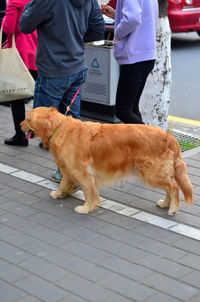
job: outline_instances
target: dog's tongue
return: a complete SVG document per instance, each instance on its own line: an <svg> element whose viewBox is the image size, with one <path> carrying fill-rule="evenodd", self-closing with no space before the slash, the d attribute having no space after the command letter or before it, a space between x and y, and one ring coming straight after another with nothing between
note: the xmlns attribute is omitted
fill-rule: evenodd
<svg viewBox="0 0 200 302"><path fill-rule="evenodd" d="M29 130L29 131L26 135L26 139L30 139L31 137L33 132L31 131L33 130Z"/></svg>

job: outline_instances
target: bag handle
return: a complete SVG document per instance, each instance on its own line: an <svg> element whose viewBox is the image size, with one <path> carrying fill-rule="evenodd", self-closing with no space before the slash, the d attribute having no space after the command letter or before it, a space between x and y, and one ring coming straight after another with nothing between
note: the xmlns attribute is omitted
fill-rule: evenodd
<svg viewBox="0 0 200 302"><path fill-rule="evenodd" d="M3 45L2 44L3 28L2 25L0 29L0 48L1 50ZM12 48L16 48L15 37L15 33L13 33L12 36Z"/></svg>

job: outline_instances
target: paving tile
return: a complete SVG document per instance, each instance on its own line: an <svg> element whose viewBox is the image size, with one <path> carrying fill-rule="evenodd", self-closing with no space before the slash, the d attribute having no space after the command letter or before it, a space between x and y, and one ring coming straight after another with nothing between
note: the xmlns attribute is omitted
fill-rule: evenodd
<svg viewBox="0 0 200 302"><path fill-rule="evenodd" d="M19 279L26 277L28 274L27 272L13 264L11 264L6 261L0 260L0 278L3 280L11 283Z"/></svg>
<svg viewBox="0 0 200 302"><path fill-rule="evenodd" d="M152 274L154 272L153 271L147 268L140 266L139 263L135 262L135 263L128 261L120 257L118 257L112 256L102 261L101 262L99 265L104 268L123 276L131 279L137 281L143 278Z"/></svg>
<svg viewBox="0 0 200 302"><path fill-rule="evenodd" d="M189 237L200 241L200 229L195 228L182 224L178 224L178 225L171 228L170 229L170 230L180 234L183 235L187 236Z"/></svg>
<svg viewBox="0 0 200 302"><path fill-rule="evenodd" d="M11 213L10 213L3 215L0 219L1 223L8 227L14 228L15 229L20 232L25 232L31 229L36 227L37 225L33 222L27 219ZM26 234L25 238L27 236Z"/></svg>
<svg viewBox="0 0 200 302"><path fill-rule="evenodd" d="M105 209L107 209L116 213L118 213L122 215L130 217L131 216L139 212L140 211L132 207L130 207L126 205L113 201L113 200L106 199L102 201L101 207Z"/></svg>
<svg viewBox="0 0 200 302"><path fill-rule="evenodd" d="M34 174L24 171L20 170L21 171L17 171L10 174L15 177L20 179L25 180L32 183L36 183L41 181L44 180L43 178Z"/></svg>
<svg viewBox="0 0 200 302"><path fill-rule="evenodd" d="M0 231L0 239L6 241L6 242L14 245L18 247L22 247L23 245L32 241L33 239L32 237L28 236L28 235L21 232L15 230L6 226L1 226Z"/></svg>
<svg viewBox="0 0 200 302"><path fill-rule="evenodd" d="M0 285L1 301L4 302L15 302L21 298L27 295L24 291L17 288L5 282L0 280Z"/></svg>
<svg viewBox="0 0 200 302"><path fill-rule="evenodd" d="M189 285L180 282L168 277L164 276L165 275L155 273L151 276L146 278L142 281L142 283L155 289L167 294L169 294L169 288L170 290L170 296L180 299L184 301L188 301L190 299L194 296L197 295L198 291L197 289Z"/></svg>
<svg viewBox="0 0 200 302"><path fill-rule="evenodd" d="M31 258L31 256L29 253L25 252L22 250L18 248L14 247L14 246L2 241L0 241L0 258L1 258L10 262L13 263L17 264Z"/></svg>
<svg viewBox="0 0 200 302"><path fill-rule="evenodd" d="M153 270L154 271L159 272L163 274L167 275L176 279L178 279L186 275L192 271L193 270L183 265L181 265L173 261L168 260L160 256L158 256L150 254L145 257L141 259L140 258L139 264L149 268Z"/></svg>
<svg viewBox="0 0 200 302"><path fill-rule="evenodd" d="M62 233L75 239L88 244L94 245L100 242L105 242L107 239L107 237L100 234L98 234L92 231L77 225L73 225L73 226L66 229L62 231Z"/></svg>
<svg viewBox="0 0 200 302"><path fill-rule="evenodd" d="M59 233L42 226L38 226L35 228L27 231L28 234L40 240L58 247L64 245L72 239L66 235Z"/></svg>
<svg viewBox="0 0 200 302"><path fill-rule="evenodd" d="M72 275L68 277L58 281L56 284L61 287L80 297L81 298L88 300L86 301L94 302L94 296L95 298L95 302L103 302L111 296L114 294L110 291L102 287L87 280L76 275L72 274Z"/></svg>
<svg viewBox="0 0 200 302"><path fill-rule="evenodd" d="M80 215L76 213L73 212L75 211L69 212L67 210L66 216L63 216L62 219L68 221L72 222L73 224L77 224L95 232L97 231L106 225L108 225L107 223L101 220L99 220L90 216L91 215ZM73 203L73 209L74 207L74 201ZM68 202L67 203L68 205Z"/></svg>
<svg viewBox="0 0 200 302"><path fill-rule="evenodd" d="M36 203L40 202L40 199L34 196L17 190L13 189L14 190L10 191L9 192L5 194L5 198L6 197L12 200L19 201L19 202L24 204L27 205L32 205Z"/></svg>
<svg viewBox="0 0 200 302"><path fill-rule="evenodd" d="M15 285L16 286L25 291L42 300L46 302L46 301L51 302L57 302L66 297L69 293L48 282L45 281L40 278L34 276L30 276L26 278L18 281L14 283Z"/></svg>
<svg viewBox="0 0 200 302"><path fill-rule="evenodd" d="M26 180L20 180L14 177L13 177L12 181L9 184L12 188L24 193L25 192L31 194L36 192L40 190L40 187L37 185L31 182L27 182Z"/></svg>
<svg viewBox="0 0 200 302"><path fill-rule="evenodd" d="M104 259L108 257L109 254L96 248L89 245L85 243L80 242L76 240L75 240L61 247L72 254L80 257L91 262L95 262L96 263L100 262Z"/></svg>
<svg viewBox="0 0 200 302"><path fill-rule="evenodd" d="M177 225L177 222L172 221L168 219L162 218L152 214L144 212L139 212L139 213L132 215L133 218L142 221L147 222L153 225L160 227L164 229L169 229L169 228Z"/></svg>
<svg viewBox="0 0 200 302"><path fill-rule="evenodd" d="M134 220L135 219L131 218L121 215L111 212L107 211L107 212L100 215L98 215L98 218L115 225L122 227L122 228L130 230L134 230L136 226L139 226L142 222Z"/></svg>
<svg viewBox="0 0 200 302"><path fill-rule="evenodd" d="M11 166L0 163L0 172L2 172L8 174L18 171L16 170L19 170Z"/></svg>
<svg viewBox="0 0 200 302"><path fill-rule="evenodd" d="M38 185L40 185L42 187L52 190L57 190L59 186L58 184L51 181L52 180L45 179L43 180L39 182L38 181Z"/></svg>
<svg viewBox="0 0 200 302"><path fill-rule="evenodd" d="M164 257L170 260L176 261L177 259L186 255L186 252L183 251L179 249L173 247L166 244L164 244L155 240L148 239L141 242L139 242L137 246L143 250L147 251L148 253L150 252L157 255Z"/></svg>
<svg viewBox="0 0 200 302"><path fill-rule="evenodd" d="M29 206L29 207L22 204L18 202L11 200L13 201L6 201L5 203L1 203L0 206L3 209L13 213L20 216L25 217L38 213L38 211L34 209Z"/></svg>
<svg viewBox="0 0 200 302"><path fill-rule="evenodd" d="M123 242L127 243L131 245L137 245L137 243L146 239L145 237L136 233L132 231L129 231L124 229L119 226L111 225L107 225L99 230L97 232L105 235L111 238L116 239Z"/></svg>
<svg viewBox="0 0 200 302"><path fill-rule="evenodd" d="M30 253L31 254L41 258L46 258L51 255L54 254L58 254L60 251L60 249L54 246L42 241L38 240L33 240L32 242L28 243L23 246L23 250L24 250ZM64 251L63 252L64 254Z"/></svg>
<svg viewBox="0 0 200 302"><path fill-rule="evenodd" d="M200 270L200 256L199 256L192 254L187 254L187 255L178 259L178 262L184 265L194 269Z"/></svg>
<svg viewBox="0 0 200 302"><path fill-rule="evenodd" d="M170 244L183 237L181 235L171 232L169 232L163 229L156 227L152 225L148 225L148 228L146 223L141 223L140 225L136 226L137 227L133 230L137 233L149 238L168 244Z"/></svg>
<svg viewBox="0 0 200 302"><path fill-rule="evenodd" d="M173 241L173 246L174 246L183 250L189 252L196 254L200 256L200 241L199 241L185 237L180 236L182 237L178 240L174 242Z"/></svg>
<svg viewBox="0 0 200 302"><path fill-rule="evenodd" d="M177 299L165 294L159 293L157 293L157 294L153 296L149 299L148 298L147 302L180 302L180 299Z"/></svg>
<svg viewBox="0 0 200 302"><path fill-rule="evenodd" d="M183 281L197 288L200 288L200 272L198 271L193 271L181 279L183 280Z"/></svg>
<svg viewBox="0 0 200 302"><path fill-rule="evenodd" d="M60 267L64 269L65 269L65 267L63 263L65 263L65 261L69 260L69 259L74 257L74 255L69 253L65 251L60 249L57 253L53 253L47 254L45 257L43 256L40 257L48 261L53 264L55 264Z"/></svg>
<svg viewBox="0 0 200 302"><path fill-rule="evenodd" d="M63 262L62 261L62 266L69 271L82 277L94 282L96 282L106 277L111 274L107 269L102 268L98 266L93 263L89 262L78 257L74 257L69 259L68 259Z"/></svg>
<svg viewBox="0 0 200 302"><path fill-rule="evenodd" d="M52 203L52 198L49 197L50 200L51 198L51 202L47 201L42 201L33 205L34 208L47 213L53 216L55 216L59 218L65 215L65 212L62 207L61 207L57 204Z"/></svg>
<svg viewBox="0 0 200 302"><path fill-rule="evenodd" d="M35 257L31 259L20 264L20 267L27 271L36 275L53 283L54 283L58 280L69 275L69 272L60 268L55 265L43 260Z"/></svg>
<svg viewBox="0 0 200 302"><path fill-rule="evenodd" d="M110 239L105 242L97 244L96 248L97 247L98 247L105 251L123 258L124 259L131 262L131 261L136 262L140 260L138 259L145 257L147 254L147 252L145 252L139 249L118 241Z"/></svg>
<svg viewBox="0 0 200 302"><path fill-rule="evenodd" d="M60 231L72 225L69 221L67 221L61 220L61 219L54 216L50 215L49 214L36 211L36 214L29 217L29 219L35 222L35 223L39 223L39 224L57 231Z"/></svg>
<svg viewBox="0 0 200 302"><path fill-rule="evenodd" d="M137 283L133 281L120 276L116 274L114 274L109 277L99 282L99 284L103 286L108 289L112 290L130 299L133 299L137 301L143 301L148 298L155 294L155 290L141 284Z"/></svg>

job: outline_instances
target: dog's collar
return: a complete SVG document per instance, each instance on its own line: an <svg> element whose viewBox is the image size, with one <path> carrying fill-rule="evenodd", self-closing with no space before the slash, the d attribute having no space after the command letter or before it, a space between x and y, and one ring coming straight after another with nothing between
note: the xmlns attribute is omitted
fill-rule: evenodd
<svg viewBox="0 0 200 302"><path fill-rule="evenodd" d="M58 132L59 129L59 125L49 137L48 140L50 141L54 135Z"/></svg>

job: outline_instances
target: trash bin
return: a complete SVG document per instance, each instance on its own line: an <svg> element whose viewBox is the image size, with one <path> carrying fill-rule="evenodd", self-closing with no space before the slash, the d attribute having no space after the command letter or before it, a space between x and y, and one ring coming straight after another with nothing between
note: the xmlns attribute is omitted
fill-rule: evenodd
<svg viewBox="0 0 200 302"><path fill-rule="evenodd" d="M98 42L88 43L87 42L85 52L85 60L88 67L87 78L82 91L82 100L81 111L82 115L93 117L91 113L95 118L97 114L101 120L103 114L112 115L111 121L113 121L114 108L118 81L119 75L119 66L116 61L113 55L113 45L111 41L102 41ZM99 114L99 108L103 108L100 117Z"/></svg>

